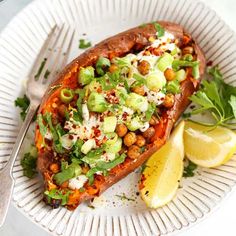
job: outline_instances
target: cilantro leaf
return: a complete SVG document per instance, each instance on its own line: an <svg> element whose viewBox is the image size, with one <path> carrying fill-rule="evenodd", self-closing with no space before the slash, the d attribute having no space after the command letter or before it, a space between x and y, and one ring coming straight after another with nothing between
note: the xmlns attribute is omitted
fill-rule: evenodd
<svg viewBox="0 0 236 236"><path fill-rule="evenodd" d="M25 118L27 113L27 110L30 104L30 101L26 95L22 96L24 97L18 97L15 101L15 106L21 108L21 110L20 115L22 120L24 121Z"/></svg>
<svg viewBox="0 0 236 236"><path fill-rule="evenodd" d="M164 36L165 31L163 27L159 24L157 22L153 22L153 24L158 34L158 37L160 37Z"/></svg>
<svg viewBox="0 0 236 236"><path fill-rule="evenodd" d="M232 95L230 97L229 103L231 106L234 116L235 119L236 117L236 96Z"/></svg>
<svg viewBox="0 0 236 236"><path fill-rule="evenodd" d="M62 205L66 205L68 201L68 198L71 192L72 191L64 190L66 189L61 190L55 189L53 189L49 191L48 190L44 192L45 196L46 196L49 203L50 203L52 199L61 200L60 204Z"/></svg>
<svg viewBox="0 0 236 236"><path fill-rule="evenodd" d="M185 167L184 168L183 177L192 177L194 176L194 172L197 168L197 165L190 161L188 161L188 165Z"/></svg>
<svg viewBox="0 0 236 236"><path fill-rule="evenodd" d="M37 173L36 169L37 155L37 151L35 147L32 147L30 151L30 152L24 154L23 160L22 158L21 161L21 165L23 169L23 175L29 178L33 178Z"/></svg>
<svg viewBox="0 0 236 236"><path fill-rule="evenodd" d="M86 41L85 39L80 39L79 42L79 48L81 49L85 49L91 47L92 45L90 41Z"/></svg>

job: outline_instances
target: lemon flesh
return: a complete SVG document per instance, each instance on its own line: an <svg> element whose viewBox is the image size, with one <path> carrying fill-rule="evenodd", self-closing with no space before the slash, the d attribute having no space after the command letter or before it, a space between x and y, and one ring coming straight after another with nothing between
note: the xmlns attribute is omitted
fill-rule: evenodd
<svg viewBox="0 0 236 236"><path fill-rule="evenodd" d="M142 186L144 186L140 191L142 198L148 207L155 208L161 207L169 202L174 197L179 184L179 180L181 179L183 171L183 167L184 149L183 142L184 122L181 122L175 129L170 138L162 148L160 149L149 158L145 165L146 166L143 172L143 177Z"/></svg>
<svg viewBox="0 0 236 236"><path fill-rule="evenodd" d="M227 162L232 156L236 150L236 135L233 131L223 127L219 126L213 129L208 127L191 122L186 122L185 126L184 135L184 141L185 153L186 157L196 164L203 167L215 167L223 164Z"/></svg>

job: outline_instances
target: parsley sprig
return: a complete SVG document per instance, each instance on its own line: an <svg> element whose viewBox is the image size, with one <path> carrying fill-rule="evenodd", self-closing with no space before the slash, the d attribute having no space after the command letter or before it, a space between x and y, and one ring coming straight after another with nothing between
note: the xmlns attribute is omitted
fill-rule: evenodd
<svg viewBox="0 0 236 236"><path fill-rule="evenodd" d="M217 66L211 68L208 72L212 79L208 81L206 80L203 81L200 90L190 97L191 101L198 105L198 107L192 110L191 114L193 115L201 113L207 111L209 111L214 121L212 123L208 123L196 122L208 126L213 127L213 128L220 125L225 127L234 128L236 127L236 123L231 122L236 120L236 87L230 86L232 85L227 84L223 81L223 77L220 71Z"/></svg>

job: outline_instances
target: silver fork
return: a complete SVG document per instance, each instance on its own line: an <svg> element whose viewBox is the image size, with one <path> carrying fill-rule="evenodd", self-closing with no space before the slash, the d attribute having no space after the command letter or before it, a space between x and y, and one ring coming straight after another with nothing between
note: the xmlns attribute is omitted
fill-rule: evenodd
<svg viewBox="0 0 236 236"><path fill-rule="evenodd" d="M48 86L52 81L58 71L65 66L66 61L67 61L73 38L74 34L74 30L64 25L60 26L62 27L55 26L52 28L35 62L29 75L29 78L27 84L26 94L30 101L30 105L27 111L27 114L23 123L21 127L7 165L4 168L0 173L0 227L2 226L5 220L10 202L13 190L14 184L14 180L12 174L13 166L23 141L30 124L33 118L36 113L42 98Z"/></svg>

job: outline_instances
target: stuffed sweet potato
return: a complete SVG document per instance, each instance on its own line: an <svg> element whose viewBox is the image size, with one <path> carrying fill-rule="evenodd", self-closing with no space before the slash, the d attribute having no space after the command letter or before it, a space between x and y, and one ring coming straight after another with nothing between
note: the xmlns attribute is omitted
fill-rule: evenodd
<svg viewBox="0 0 236 236"><path fill-rule="evenodd" d="M156 22L137 27L114 36L103 41L81 55L69 64L61 73L45 94L38 113L35 140L38 151L38 159L37 166L45 181L45 201L54 208L63 205L70 209L76 208L82 201L94 198L118 181L140 166L157 150L165 143L176 121L189 103L188 97L197 90L205 68L205 59L203 54L192 38L177 24L166 22Z"/></svg>

